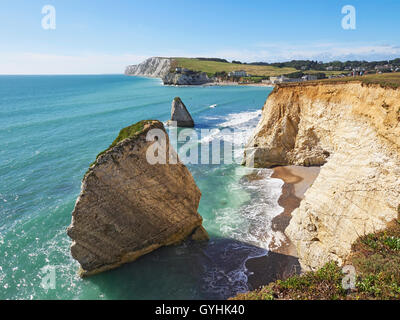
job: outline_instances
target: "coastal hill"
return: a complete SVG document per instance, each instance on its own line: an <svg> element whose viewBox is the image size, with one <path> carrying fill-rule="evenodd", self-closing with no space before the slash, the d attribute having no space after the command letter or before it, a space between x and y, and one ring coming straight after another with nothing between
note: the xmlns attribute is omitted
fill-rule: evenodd
<svg viewBox="0 0 400 320"><path fill-rule="evenodd" d="M236 61L230 62L224 59L214 58L175 58L153 57L137 65L131 65L126 68L125 73L126 75L154 77L163 79L164 84L183 85L195 85L216 82L221 82L225 81L243 83L259 83L263 80L266 80L273 76L285 75L289 77L298 77L300 73L295 67L291 67L260 64L247 64ZM337 75L343 73L343 71L333 71L335 70L321 72L320 70L308 69L300 74L318 75L321 76Z"/></svg>
<svg viewBox="0 0 400 320"><path fill-rule="evenodd" d="M346 76L362 76L381 73L386 74L396 73L400 71L400 59L396 59L389 61L375 61L371 62L361 61L348 61L344 62L336 61L326 63L309 60L294 60L286 62L271 63L261 62L246 63L238 61L234 61L230 62L225 59L215 58L181 58L153 57L137 65L128 66L125 71L126 75L154 77L163 79L164 84L181 85L199 85L209 83L224 83L252 84L256 83L275 84L275 82L295 82L331 78L342 78Z"/></svg>
<svg viewBox="0 0 400 320"><path fill-rule="evenodd" d="M248 74L252 76L266 77L273 76L277 76L283 74L288 74L296 71L296 68L287 67L283 67L267 66L233 63L225 61L219 61L219 59L209 59L205 58L201 59L197 58L174 58L172 65L173 67L184 68L195 71L204 72L210 77L214 76L216 74L224 72L227 73L242 70Z"/></svg>

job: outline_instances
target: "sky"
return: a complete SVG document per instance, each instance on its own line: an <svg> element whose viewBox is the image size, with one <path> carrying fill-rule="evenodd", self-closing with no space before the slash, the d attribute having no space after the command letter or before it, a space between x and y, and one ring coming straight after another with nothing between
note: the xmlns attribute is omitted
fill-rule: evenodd
<svg viewBox="0 0 400 320"><path fill-rule="evenodd" d="M400 37L399 0L281 0L150 0L144 1L128 0L0 0L0 74L93 74L122 73L127 65L136 64L151 56L176 57L216 57L247 62L262 61L269 62L286 61L294 59L308 59L324 61L357 59L361 60L385 60L400 57ZM343 14L342 9L346 4L355 8L355 29L343 29L342 20L348 13ZM51 20L48 11L42 12L42 8L50 4L55 10L55 19ZM51 21L55 21L54 28L49 28Z"/></svg>

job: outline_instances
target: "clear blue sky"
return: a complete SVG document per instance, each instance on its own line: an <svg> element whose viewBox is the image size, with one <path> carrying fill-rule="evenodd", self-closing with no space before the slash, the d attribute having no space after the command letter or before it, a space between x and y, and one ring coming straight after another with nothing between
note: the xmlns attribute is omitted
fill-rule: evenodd
<svg viewBox="0 0 400 320"><path fill-rule="evenodd" d="M212 0L154 0L150 1L122 0L2 0L0 14L0 74L21 73L122 73L125 65L137 63L150 56L208 56L247 61L280 61L292 59L316 59L325 61L335 59L385 59L400 57L400 18L400 0L288 0L284 1L268 0ZM341 25L342 16L341 10L344 5L353 5L356 10L356 30L344 30ZM56 10L56 30L43 30L41 23L43 16L41 12L43 5L53 5Z"/></svg>

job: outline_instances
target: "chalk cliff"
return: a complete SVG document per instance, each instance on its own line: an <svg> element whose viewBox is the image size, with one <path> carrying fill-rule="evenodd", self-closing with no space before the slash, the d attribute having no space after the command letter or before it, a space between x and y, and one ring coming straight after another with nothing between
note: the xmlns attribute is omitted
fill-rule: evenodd
<svg viewBox="0 0 400 320"><path fill-rule="evenodd" d="M190 70L184 69L182 71L176 72L174 67L175 61L173 58L168 58L152 57L137 65L131 65L125 68L125 75L136 76L142 76L147 77L162 78L164 85L200 85L205 84L211 82L206 73L202 72L198 72Z"/></svg>
<svg viewBox="0 0 400 320"><path fill-rule="evenodd" d="M200 85L205 84L211 82L206 73L202 72L198 72L188 71L190 72L182 73L169 73L165 75L162 79L164 84L167 85Z"/></svg>
<svg viewBox="0 0 400 320"><path fill-rule="evenodd" d="M162 78L170 72L171 64L171 58L152 57L137 65L131 65L126 68L125 73L126 75L139 76L151 77L158 78Z"/></svg>
<svg viewBox="0 0 400 320"><path fill-rule="evenodd" d="M322 166L319 176L305 194L305 198L294 212L286 233L296 246L301 266L306 270L314 270L322 266L331 259L343 263L350 252L352 244L359 236L385 229L388 223L398 217L400 210L400 90L373 85L367 85L356 82L349 83L308 83L277 86L269 96L263 108L262 117L245 151L244 163L249 166L266 167L291 164L309 166Z"/></svg>
<svg viewBox="0 0 400 320"><path fill-rule="evenodd" d="M158 121L143 121L122 130L118 137L108 149L100 154L84 176L81 191L72 214L72 222L67 231L68 235L72 239L71 254L80 264L82 277L118 267L160 247L178 243L190 236L195 240L204 240L209 238L202 225L202 218L197 211L201 195L190 172L178 159L176 153L170 145L169 140L162 123ZM159 136L156 140L160 147L157 152L151 153L164 160L165 164L151 164L147 158L147 152L154 142L146 136L153 128ZM168 161L170 155L173 162Z"/></svg>

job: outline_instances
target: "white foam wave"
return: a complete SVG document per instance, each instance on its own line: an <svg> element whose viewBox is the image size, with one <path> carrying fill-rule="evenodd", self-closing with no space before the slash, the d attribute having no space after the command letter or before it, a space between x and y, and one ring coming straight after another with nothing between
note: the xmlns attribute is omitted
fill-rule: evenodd
<svg viewBox="0 0 400 320"><path fill-rule="evenodd" d="M218 129L211 130L209 133L201 137L200 143L205 144L209 144L215 140L227 142L231 143L234 149L234 157L237 161L243 157L243 151L253 132L259 121L261 114L261 109L256 111L244 112L228 114L220 124L218 124Z"/></svg>
<svg viewBox="0 0 400 320"><path fill-rule="evenodd" d="M261 115L262 111L260 110L256 110L258 111L244 112L229 114L227 117L227 121L224 122L219 125L221 127L240 127L245 124L249 124L249 122L253 122L254 119L258 119Z"/></svg>
<svg viewBox="0 0 400 320"><path fill-rule="evenodd" d="M248 181L243 180L242 185L245 190L251 194L251 200L246 203L239 208L225 208L216 212L216 220L220 227L220 232L225 236L233 238L265 249L269 249L272 239L279 237L272 230L272 220L284 210L278 203L284 181L278 179L270 178L272 171L268 169L257 169L260 179L256 180Z"/></svg>

